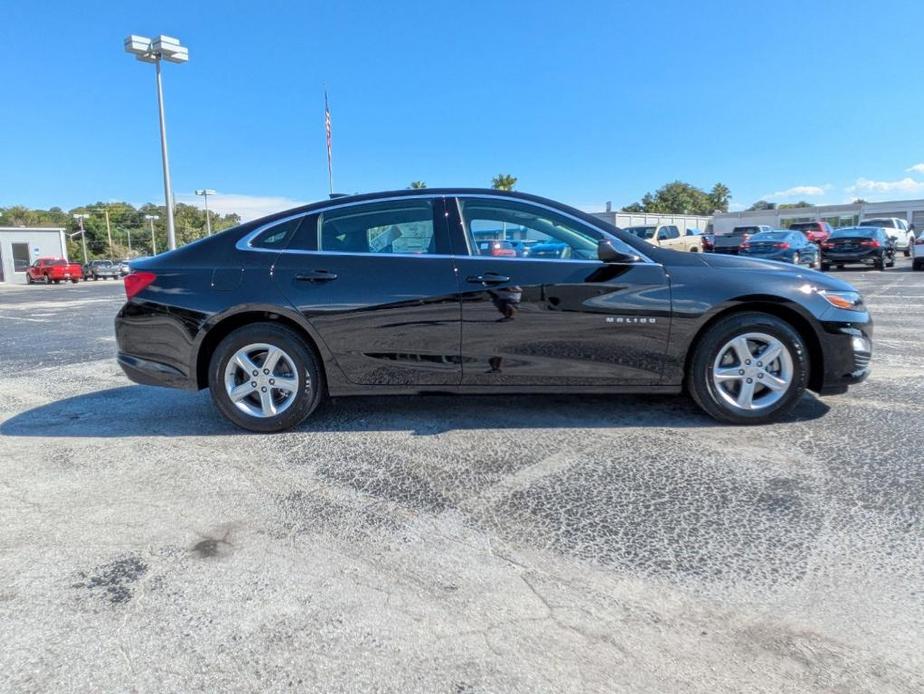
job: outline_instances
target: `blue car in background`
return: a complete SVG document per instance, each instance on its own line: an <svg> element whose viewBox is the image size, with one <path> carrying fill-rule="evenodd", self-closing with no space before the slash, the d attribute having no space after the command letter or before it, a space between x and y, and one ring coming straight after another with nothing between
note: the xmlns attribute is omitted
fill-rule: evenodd
<svg viewBox="0 0 924 694"><path fill-rule="evenodd" d="M758 233L750 237L742 243L739 249L740 255L795 264L803 264L813 268L820 268L821 252L819 247L810 241L801 231L779 230L771 230Z"/></svg>

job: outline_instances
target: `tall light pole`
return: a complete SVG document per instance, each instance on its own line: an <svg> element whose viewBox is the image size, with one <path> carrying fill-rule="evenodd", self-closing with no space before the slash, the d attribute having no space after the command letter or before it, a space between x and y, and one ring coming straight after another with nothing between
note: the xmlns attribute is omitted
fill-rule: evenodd
<svg viewBox="0 0 924 694"><path fill-rule="evenodd" d="M111 259L113 256L113 249L111 229L110 222L108 206L104 208L104 212L107 230L109 249L110 253L109 254Z"/></svg>
<svg viewBox="0 0 924 694"><path fill-rule="evenodd" d="M86 214L73 214L74 219L78 220L79 228L79 234L81 235L82 243L82 249L84 262L85 266L88 262L88 257L86 241L86 233L84 227L84 220L90 216Z"/></svg>
<svg viewBox="0 0 924 694"><path fill-rule="evenodd" d="M162 35L153 40L142 36L130 35L124 41L124 49L141 61L156 64L156 81L158 104L166 209L168 250L176 249L176 242L172 185L170 179L161 72L161 61L166 60L175 63L183 63L188 61L188 49L180 44L178 39Z"/></svg>
<svg viewBox="0 0 924 694"><path fill-rule="evenodd" d="M144 218L149 221L150 225L152 245L152 255L156 255L156 244L154 226L154 221L159 219L159 215L145 215Z"/></svg>
<svg viewBox="0 0 924 694"><path fill-rule="evenodd" d="M211 229L209 212L208 207L208 195L214 195L216 191L211 189L200 189L195 191L195 195L204 197L204 202L206 218L207 228L207 235L211 236Z"/></svg>

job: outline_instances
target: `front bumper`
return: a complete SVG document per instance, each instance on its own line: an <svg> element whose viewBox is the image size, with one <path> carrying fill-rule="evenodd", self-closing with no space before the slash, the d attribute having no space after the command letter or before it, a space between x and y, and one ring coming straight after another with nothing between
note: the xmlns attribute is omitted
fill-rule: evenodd
<svg viewBox="0 0 924 694"><path fill-rule="evenodd" d="M824 360L823 377L813 385L820 395L831 395L846 392L849 386L862 382L868 378L871 368L873 324L868 317L864 320L848 322L836 321L822 322L821 344Z"/></svg>

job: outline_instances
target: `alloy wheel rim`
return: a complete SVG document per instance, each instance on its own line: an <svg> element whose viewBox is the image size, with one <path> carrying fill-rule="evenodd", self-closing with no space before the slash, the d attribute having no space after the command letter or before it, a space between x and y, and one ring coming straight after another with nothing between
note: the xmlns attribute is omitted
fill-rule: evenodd
<svg viewBox="0 0 924 694"><path fill-rule="evenodd" d="M793 380L794 370L792 355L784 343L777 338L765 333L749 332L737 336L728 341L718 352L713 365L712 380L716 392L725 403L735 409L747 411L762 410L775 404L788 392Z"/></svg>
<svg viewBox="0 0 924 694"><path fill-rule="evenodd" d="M287 410L294 403L300 384L299 373L291 356L277 346L267 343L254 343L238 349L225 366L224 381L226 393L233 404L242 412L252 417L265 418L276 416Z"/></svg>

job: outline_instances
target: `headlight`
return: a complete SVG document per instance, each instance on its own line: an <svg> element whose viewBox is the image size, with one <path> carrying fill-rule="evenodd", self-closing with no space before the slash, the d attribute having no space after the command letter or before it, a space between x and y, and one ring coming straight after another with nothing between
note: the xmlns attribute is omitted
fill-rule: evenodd
<svg viewBox="0 0 924 694"><path fill-rule="evenodd" d="M845 291L820 290L817 293L833 306L840 309L858 311L863 310L863 301L861 295L857 292Z"/></svg>

